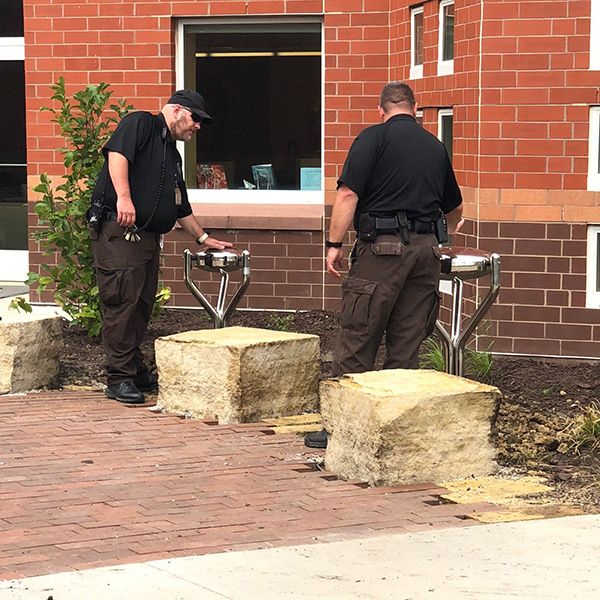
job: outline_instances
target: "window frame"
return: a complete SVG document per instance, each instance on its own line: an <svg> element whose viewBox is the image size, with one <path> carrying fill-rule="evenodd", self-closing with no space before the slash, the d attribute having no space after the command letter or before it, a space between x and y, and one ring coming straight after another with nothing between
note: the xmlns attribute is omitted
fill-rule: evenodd
<svg viewBox="0 0 600 600"><path fill-rule="evenodd" d="M279 204L288 205L325 205L325 187L324 162L325 142L324 136L325 110L324 92L325 88L325 52L321 50L321 112L320 116L321 142L321 189L317 191L307 190L210 190L195 188L188 188L188 196L190 203L217 204L241 204L250 205L257 204L274 205ZM256 23L267 25L272 24L319 23L321 32L321 49L325 48L323 18L314 16L267 17L203 17L178 19L176 28L175 47L175 75L176 89L183 89L185 85L185 27L199 24L224 25ZM185 142L176 142L185 166Z"/></svg>
<svg viewBox="0 0 600 600"><path fill-rule="evenodd" d="M420 6L411 7L410 12L411 39L410 50L410 73L409 75L410 79L419 79L423 77L423 63L417 64L415 62L416 34L415 21L416 15L420 14L424 16L424 5L418 5ZM422 33L421 45L423 45L423 37L424 29Z"/></svg>
<svg viewBox="0 0 600 600"><path fill-rule="evenodd" d="M25 281L29 269L29 254L28 250L9 249L0 249L0 280L7 281ZM24 61L25 57L25 52L24 37L0 37L0 61ZM27 167L27 164L17 163L5 163L1 166L22 167Z"/></svg>
<svg viewBox="0 0 600 600"><path fill-rule="evenodd" d="M598 270L600 269L600 225L590 224L587 230L586 267L586 308L595 309L600 308L600 279Z"/></svg>
<svg viewBox="0 0 600 600"><path fill-rule="evenodd" d="M447 6L455 5L455 0L441 0L439 7L438 30L438 75L449 75L454 73L454 58L446 60L443 59L445 25L444 10Z"/></svg>
<svg viewBox="0 0 600 600"><path fill-rule="evenodd" d="M600 70L600 0L591 0L590 32L590 51L589 70Z"/></svg>
<svg viewBox="0 0 600 600"><path fill-rule="evenodd" d="M439 108L437 116L438 117L437 130L437 136L440 141L445 144L447 151L448 149L442 135L443 130L442 123L444 117L450 116L452 119L452 125L453 123L453 108ZM452 143L449 153L450 158L452 161L453 151L453 138Z"/></svg>
<svg viewBox="0 0 600 600"><path fill-rule="evenodd" d="M600 191L600 106L590 106L589 113L589 126L588 149L588 168L587 191Z"/></svg>

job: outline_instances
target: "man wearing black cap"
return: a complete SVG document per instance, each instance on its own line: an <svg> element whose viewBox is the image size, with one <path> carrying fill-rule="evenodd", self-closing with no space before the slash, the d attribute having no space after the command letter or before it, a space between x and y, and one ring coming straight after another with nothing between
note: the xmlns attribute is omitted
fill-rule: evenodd
<svg viewBox="0 0 600 600"><path fill-rule="evenodd" d="M92 199L92 210L89 214L91 241L103 318L102 338L107 360L107 386L105 392L108 397L129 404L144 403L143 391L153 391L158 386L156 377L145 365L140 349L153 309L158 281L161 234L169 232L177 222L198 244L217 249L232 247L231 243L212 238L200 225L192 213L183 176L181 157L175 145L175 141L190 141L203 125L213 121L205 109L205 99L196 91L180 90L175 92L157 116L143 111L131 113L124 117L103 149L106 161L101 171Z"/></svg>

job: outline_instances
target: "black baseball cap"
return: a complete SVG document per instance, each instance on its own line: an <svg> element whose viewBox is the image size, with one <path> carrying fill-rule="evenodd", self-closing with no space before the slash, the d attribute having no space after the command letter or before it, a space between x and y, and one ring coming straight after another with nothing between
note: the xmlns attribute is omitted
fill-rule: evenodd
<svg viewBox="0 0 600 600"><path fill-rule="evenodd" d="M178 104L191 110L193 114L197 115L206 124L212 122L212 117L205 111L206 105L205 101L202 95L195 91L191 90L178 90L169 98L168 103L171 104Z"/></svg>

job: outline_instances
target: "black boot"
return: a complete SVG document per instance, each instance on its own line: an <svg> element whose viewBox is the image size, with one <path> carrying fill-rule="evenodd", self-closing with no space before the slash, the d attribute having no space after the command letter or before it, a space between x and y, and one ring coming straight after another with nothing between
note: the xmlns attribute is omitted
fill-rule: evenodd
<svg viewBox="0 0 600 600"><path fill-rule="evenodd" d="M142 373L137 375L134 380L135 386L142 392L155 392L158 388L158 378L156 374L150 371L146 371Z"/></svg>
<svg viewBox="0 0 600 600"><path fill-rule="evenodd" d="M304 438L304 442L305 446L312 448L316 448L323 449L327 447L328 437L327 431L323 428L321 431L308 433Z"/></svg>
<svg viewBox="0 0 600 600"><path fill-rule="evenodd" d="M145 399L143 394L132 381L123 381L117 384L105 387L105 395L109 398L114 399L120 402L128 404L140 404L144 403Z"/></svg>

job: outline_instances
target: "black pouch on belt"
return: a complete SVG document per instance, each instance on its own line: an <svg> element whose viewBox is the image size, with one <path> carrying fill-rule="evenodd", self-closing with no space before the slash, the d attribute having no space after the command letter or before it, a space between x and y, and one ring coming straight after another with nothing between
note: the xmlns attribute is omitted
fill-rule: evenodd
<svg viewBox="0 0 600 600"><path fill-rule="evenodd" d="M442 213L439 217L434 223L434 232L439 244L444 244L449 241L449 237L447 227L447 223L445 215Z"/></svg>
<svg viewBox="0 0 600 600"><path fill-rule="evenodd" d="M359 218L358 227L359 240L370 242L376 240L377 236L377 232L375 223L375 219L367 213L362 213Z"/></svg>

